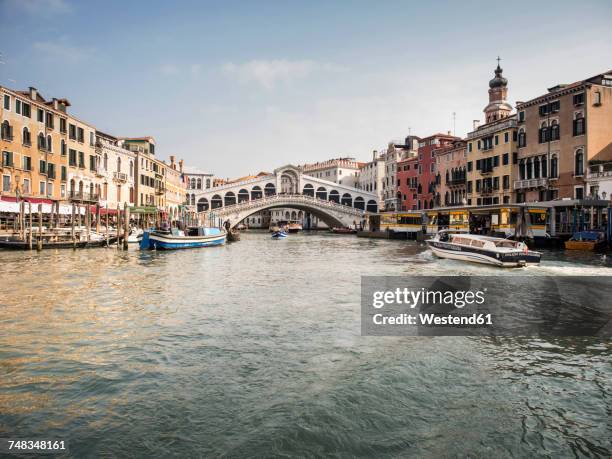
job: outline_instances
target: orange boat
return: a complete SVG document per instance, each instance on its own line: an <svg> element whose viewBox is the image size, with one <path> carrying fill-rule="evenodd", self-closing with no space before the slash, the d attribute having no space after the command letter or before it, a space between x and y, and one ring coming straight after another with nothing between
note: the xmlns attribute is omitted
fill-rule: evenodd
<svg viewBox="0 0 612 459"><path fill-rule="evenodd" d="M606 244L605 233L598 231L582 231L574 234L569 240L565 242L565 249L570 250L577 250L592 251L604 248Z"/></svg>

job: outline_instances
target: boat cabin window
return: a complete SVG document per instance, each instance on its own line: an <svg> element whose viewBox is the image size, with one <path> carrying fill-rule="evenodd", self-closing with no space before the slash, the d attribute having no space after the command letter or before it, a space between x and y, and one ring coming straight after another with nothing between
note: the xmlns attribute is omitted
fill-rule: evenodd
<svg viewBox="0 0 612 459"><path fill-rule="evenodd" d="M421 225L421 216L418 214L400 214L398 217L398 224L415 225Z"/></svg>
<svg viewBox="0 0 612 459"><path fill-rule="evenodd" d="M452 241L454 243L458 244L467 245L469 246L471 242L471 239L458 236L453 236Z"/></svg>
<svg viewBox="0 0 612 459"><path fill-rule="evenodd" d="M474 247L480 248L484 247L485 243L484 241L480 240L472 240L471 242L471 246Z"/></svg>
<svg viewBox="0 0 612 459"><path fill-rule="evenodd" d="M502 240L504 241L500 241L495 244L497 247L510 248L514 248L516 247L516 243L515 241L507 240Z"/></svg>

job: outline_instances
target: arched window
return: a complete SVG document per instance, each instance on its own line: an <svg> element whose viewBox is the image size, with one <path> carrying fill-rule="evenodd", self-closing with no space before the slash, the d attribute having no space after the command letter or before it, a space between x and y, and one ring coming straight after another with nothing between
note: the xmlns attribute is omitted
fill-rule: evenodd
<svg viewBox="0 0 612 459"><path fill-rule="evenodd" d="M47 151L52 152L52 139L50 135L48 135L46 139L46 147Z"/></svg>
<svg viewBox="0 0 612 459"><path fill-rule="evenodd" d="M539 132L539 143L544 143L548 142L548 127L546 123L547 122L543 122L540 127Z"/></svg>
<svg viewBox="0 0 612 459"><path fill-rule="evenodd" d="M190 181L190 187L191 189L195 189L196 187L196 180L195 178L191 178Z"/></svg>
<svg viewBox="0 0 612 459"><path fill-rule="evenodd" d="M37 136L38 142L38 144L37 145L39 149L44 150L46 147L46 141L45 137L43 133L39 133L38 138Z"/></svg>
<svg viewBox="0 0 612 459"><path fill-rule="evenodd" d="M202 189L202 180L203 179L199 178L197 180L197 189Z"/></svg>
<svg viewBox="0 0 612 459"><path fill-rule="evenodd" d="M305 195L312 196L315 194L313 185L309 184L305 184L303 188L303 192L301 192Z"/></svg>
<svg viewBox="0 0 612 459"><path fill-rule="evenodd" d="M534 158L534 178L540 178L540 161L538 157Z"/></svg>
<svg viewBox="0 0 612 459"><path fill-rule="evenodd" d="M577 176L582 176L584 172L584 158L583 151L582 149L578 149L575 153L575 166L574 175Z"/></svg>
<svg viewBox="0 0 612 459"><path fill-rule="evenodd" d="M9 123L7 119L2 123L1 128L1 138L4 140L12 140L13 136L12 132L12 128Z"/></svg>
<svg viewBox="0 0 612 459"><path fill-rule="evenodd" d="M550 133L550 139L551 141L555 141L560 139L560 128L557 120L553 120L551 124Z"/></svg>
<svg viewBox="0 0 612 459"><path fill-rule="evenodd" d="M527 179L531 179L533 178L532 159L533 158L528 158L526 164L526 177Z"/></svg>
<svg viewBox="0 0 612 459"><path fill-rule="evenodd" d="M550 177L553 178L558 178L558 159L556 155L553 155L551 158L550 173Z"/></svg>
<svg viewBox="0 0 612 459"><path fill-rule="evenodd" d="M573 123L573 136L577 136L585 134L585 120L582 113L580 112L575 114L575 117Z"/></svg>
<svg viewBox="0 0 612 459"><path fill-rule="evenodd" d="M108 156L106 152L104 155L103 166L104 164L104 170L107 171L108 169Z"/></svg>
<svg viewBox="0 0 612 459"><path fill-rule="evenodd" d="M129 173L130 177L133 177L134 174L134 170L133 161L130 161L129 166Z"/></svg>
<svg viewBox="0 0 612 459"><path fill-rule="evenodd" d="M119 157L117 157L117 172L121 172L121 158Z"/></svg>
<svg viewBox="0 0 612 459"><path fill-rule="evenodd" d="M519 131L518 136L518 147L525 147L526 145L526 133L524 129L522 127Z"/></svg>
<svg viewBox="0 0 612 459"><path fill-rule="evenodd" d="M541 164L541 177L546 178L548 173L547 168L547 159L545 155L543 155L540 160Z"/></svg>
<svg viewBox="0 0 612 459"><path fill-rule="evenodd" d="M22 133L22 143L27 146L30 146L31 144L31 135L29 129L26 127L24 127Z"/></svg>

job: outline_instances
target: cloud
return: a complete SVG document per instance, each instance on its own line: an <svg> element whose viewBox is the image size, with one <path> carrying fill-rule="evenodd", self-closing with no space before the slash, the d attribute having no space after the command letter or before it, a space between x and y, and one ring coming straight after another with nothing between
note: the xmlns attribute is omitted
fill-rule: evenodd
<svg viewBox="0 0 612 459"><path fill-rule="evenodd" d="M59 41L51 41L35 42L32 46L34 50L43 55L46 59L74 64L82 61L90 57L93 53L93 49L75 46L69 43L65 40Z"/></svg>
<svg viewBox="0 0 612 459"><path fill-rule="evenodd" d="M180 72L179 67L175 65L170 63L164 63L166 64L162 64L159 68L159 72L164 75L167 76L171 76L178 75Z"/></svg>
<svg viewBox="0 0 612 459"><path fill-rule="evenodd" d="M13 10L17 9L33 15L60 14L68 13L72 11L72 6L64 0L6 0L6 4L9 10Z"/></svg>
<svg viewBox="0 0 612 459"><path fill-rule="evenodd" d="M327 71L336 71L342 68L332 64L318 62L310 60L290 60L278 59L276 60L252 60L242 63L237 64L232 62L225 63L221 68L223 73L240 81L249 83L253 82L269 90L274 88L279 84L286 84L293 81L306 78L318 72Z"/></svg>

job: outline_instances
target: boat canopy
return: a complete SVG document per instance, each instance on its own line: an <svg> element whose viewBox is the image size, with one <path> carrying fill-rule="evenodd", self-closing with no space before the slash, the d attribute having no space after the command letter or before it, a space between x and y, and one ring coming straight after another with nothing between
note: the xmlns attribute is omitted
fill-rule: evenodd
<svg viewBox="0 0 612 459"><path fill-rule="evenodd" d="M578 241L595 241L599 240L603 238L603 233L599 231L581 231L583 232L578 232L573 235L571 239L571 240Z"/></svg>

